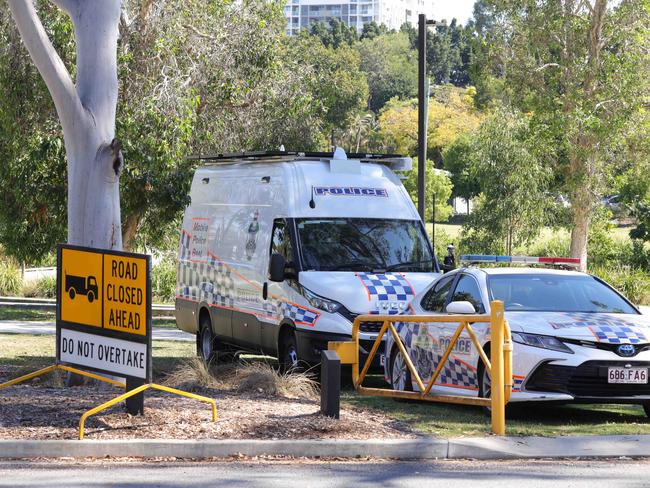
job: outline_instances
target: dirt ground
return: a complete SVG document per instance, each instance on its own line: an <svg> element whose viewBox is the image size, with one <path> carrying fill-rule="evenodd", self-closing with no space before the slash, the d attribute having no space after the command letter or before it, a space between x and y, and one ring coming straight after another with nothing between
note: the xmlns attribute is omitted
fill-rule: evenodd
<svg viewBox="0 0 650 488"><path fill-rule="evenodd" d="M217 422L211 422L211 410L208 404L151 390L146 391L144 416L130 416L121 403L89 418L86 424L86 439L94 439L301 439L335 438L342 439L393 438L409 438L417 436L409 428L377 411L352 407L342 407L340 421L319 415L319 398L291 398L195 388L195 393L217 400L218 418ZM78 422L84 412L120 394L118 387L86 386L72 388L26 385L19 385L3 390L0 395L0 439L76 439L78 435Z"/></svg>

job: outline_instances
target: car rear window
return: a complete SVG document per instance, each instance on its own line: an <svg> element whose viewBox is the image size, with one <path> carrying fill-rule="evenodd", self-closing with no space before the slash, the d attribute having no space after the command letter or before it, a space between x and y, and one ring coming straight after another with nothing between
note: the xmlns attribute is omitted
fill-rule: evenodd
<svg viewBox="0 0 650 488"><path fill-rule="evenodd" d="M638 313L623 297L610 287L594 277L587 275L529 274L501 274L489 276L488 283L492 299L504 301L506 311L541 311L564 312L600 312L634 314Z"/></svg>

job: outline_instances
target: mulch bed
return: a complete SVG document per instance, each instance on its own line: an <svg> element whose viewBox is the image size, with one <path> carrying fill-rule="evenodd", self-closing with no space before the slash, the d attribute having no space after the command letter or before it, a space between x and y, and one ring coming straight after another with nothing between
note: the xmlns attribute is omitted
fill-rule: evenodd
<svg viewBox="0 0 650 488"><path fill-rule="evenodd" d="M132 416L126 413L123 404L116 405L89 418L86 424L86 439L332 439L411 438L418 436L407 427L377 411L342 405L340 421L319 415L319 398L288 398L203 388L192 391L217 400L218 422L212 422L210 406L204 403L151 390L145 393L145 416ZM0 391L0 439L77 439L79 418L86 411L119 395L122 390L112 387L89 385L78 387L53 387L43 384L27 384L14 386Z"/></svg>

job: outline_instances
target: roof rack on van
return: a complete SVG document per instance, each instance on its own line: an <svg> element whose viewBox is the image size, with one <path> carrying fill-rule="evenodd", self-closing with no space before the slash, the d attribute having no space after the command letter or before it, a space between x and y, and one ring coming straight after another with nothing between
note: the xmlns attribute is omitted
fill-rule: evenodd
<svg viewBox="0 0 650 488"><path fill-rule="evenodd" d="M388 165L392 170L410 170L412 167L412 161L410 157L405 157L397 154L351 153L346 155L339 147L336 152L317 152L283 151L279 150L269 151L252 151L232 153L222 153L203 155L191 156L186 159L191 160L204 161L212 165L240 163L285 162L299 160L318 160L349 159Z"/></svg>

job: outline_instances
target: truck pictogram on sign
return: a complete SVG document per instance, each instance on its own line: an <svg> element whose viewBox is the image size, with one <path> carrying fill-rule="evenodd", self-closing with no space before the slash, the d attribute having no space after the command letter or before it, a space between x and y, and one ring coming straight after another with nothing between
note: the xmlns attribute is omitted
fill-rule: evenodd
<svg viewBox="0 0 650 488"><path fill-rule="evenodd" d="M88 277L69 275L66 272L65 277L65 290L68 294L71 300L73 301L76 295L86 295L89 302L92 303L98 295L99 291L96 278L95 276L88 276Z"/></svg>

